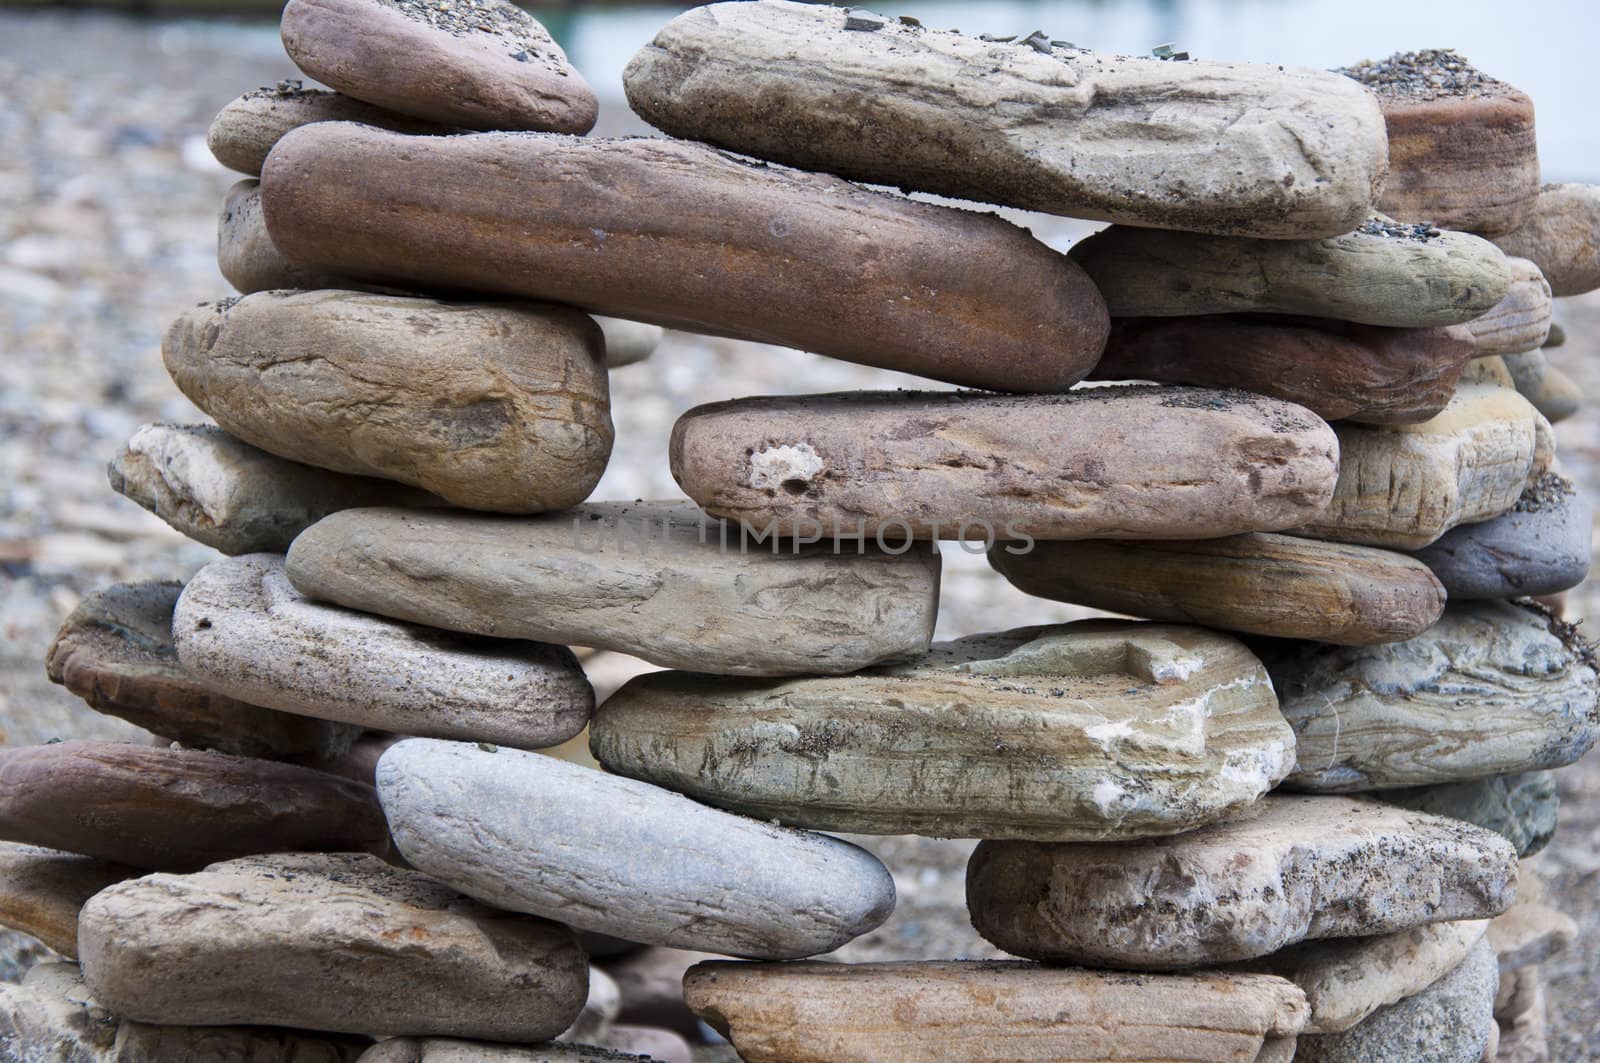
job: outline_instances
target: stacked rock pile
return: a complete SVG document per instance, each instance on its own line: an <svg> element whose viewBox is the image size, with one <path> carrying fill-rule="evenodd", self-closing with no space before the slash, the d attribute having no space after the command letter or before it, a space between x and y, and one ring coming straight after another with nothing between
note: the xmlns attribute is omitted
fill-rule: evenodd
<svg viewBox="0 0 1600 1063"><path fill-rule="evenodd" d="M1544 361L1553 297L1600 287L1600 193L1539 185L1531 102L1443 51L1331 71L1091 52L1041 34L1003 41L789 0L712 4L673 19L627 68L629 103L671 139L588 139L596 99L538 22L503 0L289 0L282 39L317 90L290 83L230 103L210 131L217 158L247 174L223 207L218 256L240 295L184 312L162 347L173 380L216 424L144 426L110 464L113 487L223 554L186 583L108 587L68 616L48 659L52 679L157 736L152 746L76 741L0 751L0 917L61 954L0 994L0 1042L14 1059L469 1061L685 1059L713 1027L745 1061L1026 1060L1460 1060L1536 1058L1543 1015L1537 966L1573 934L1522 864L1555 830L1552 776L1595 741L1600 674L1558 600L1587 574L1591 511L1556 464L1550 421L1576 406L1570 383ZM683 502L588 501L612 450L607 368L648 354L661 325L785 345L975 389L743 399L689 410L668 444ZM874 855L827 832L979 839L966 875L972 925L1016 961L814 962L890 917L895 884ZM1024 592L1131 616L932 641L942 540L961 540ZM869 190L858 181L1112 223L1062 255L995 214ZM669 669L633 678L600 704L573 648L619 651ZM604 771L542 752L583 737Z"/></svg>

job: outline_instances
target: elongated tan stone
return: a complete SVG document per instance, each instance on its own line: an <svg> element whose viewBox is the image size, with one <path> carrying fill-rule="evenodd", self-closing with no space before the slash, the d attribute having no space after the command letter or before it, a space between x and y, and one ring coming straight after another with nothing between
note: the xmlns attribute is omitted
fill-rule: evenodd
<svg viewBox="0 0 1600 1063"><path fill-rule="evenodd" d="M412 738L389 749L378 765L378 787L399 849L413 867L495 907L538 914L586 930L644 943L768 959L796 958L827 952L880 925L893 910L895 891L889 872L870 854L836 838L789 830L711 809L659 788L526 752Z"/></svg>
<svg viewBox="0 0 1600 1063"><path fill-rule="evenodd" d="M277 289L350 289L361 285L333 275L299 268L282 255L272 243L261 209L259 181L245 178L232 186L226 196L218 222L217 253L219 271L235 290L244 294Z"/></svg>
<svg viewBox="0 0 1600 1063"><path fill-rule="evenodd" d="M65 619L46 656L46 674L99 711L123 718L160 736L196 748L274 759L332 757L348 750L358 730L339 724L279 712L211 690L181 666L172 636L172 614L183 587L177 582L118 584L87 596Z"/></svg>
<svg viewBox="0 0 1600 1063"><path fill-rule="evenodd" d="M1139 969L1175 968L1261 957L1303 940L1385 934L1440 921L1491 917L1511 906L1517 874L1514 850L1501 836L1464 823L1367 801L1335 797L1269 795L1251 813L1177 837L1118 844L1057 845L1018 841L981 842L968 866L967 899L974 926L985 938L1009 952L1035 959Z"/></svg>
<svg viewBox="0 0 1600 1063"><path fill-rule="evenodd" d="M373 788L305 767L219 754L105 742L74 740L35 747L13 747L0 750L0 838L72 852L147 869L190 870L214 861L261 852L387 850L389 836Z"/></svg>
<svg viewBox="0 0 1600 1063"><path fill-rule="evenodd" d="M1428 545L1455 526L1496 517L1512 509L1523 492L1552 466L1555 442L1550 425L1528 401L1515 392L1488 384L1461 387L1442 413L1420 424L1377 427L1339 426L1339 473L1331 504L1316 520L1297 529L1298 534L1366 545L1414 550Z"/></svg>
<svg viewBox="0 0 1600 1063"><path fill-rule="evenodd" d="M435 122L480 129L531 129L580 134L592 128L598 113L597 97L541 23L508 0L463 0L446 6L397 0L291 0L282 13L281 34L285 51L302 71L328 86L379 107Z"/></svg>
<svg viewBox="0 0 1600 1063"><path fill-rule="evenodd" d="M341 474L275 456L232 437L215 425L150 423L139 428L107 466L112 489L159 516L180 533L226 554L285 551L298 533L333 511L362 506L388 505L443 506L445 501L424 491L387 480Z"/></svg>
<svg viewBox="0 0 1600 1063"><path fill-rule="evenodd" d="M404 734L503 743L529 749L559 744L583 730L594 707L593 691L567 647L441 632L308 601L289 584L280 555L256 554L215 562L201 569L187 585L173 615L173 631L179 657L187 672L217 691L287 712Z"/></svg>
<svg viewBox="0 0 1600 1063"><path fill-rule="evenodd" d="M446 302L341 291L273 292L202 306L179 317L163 341L163 358L178 387L232 435L281 457L341 472L386 478L428 490L459 506L505 512L531 512L563 508L585 498L604 471L613 440L603 342L599 328L585 316L563 308Z"/></svg>
<svg viewBox="0 0 1600 1063"><path fill-rule="evenodd" d="M268 227L276 247L303 267L398 283L488 291L568 303L602 314L776 344L970 386L1016 391L1060 391L1082 378L1100 355L1109 325L1102 298L1081 268L996 216L876 193L830 177L739 160L702 145L656 139L588 140L536 135L461 136L420 141L353 125L324 123L293 131L276 148L261 180ZM650 203L648 224L641 223L640 203Z"/></svg>
<svg viewBox="0 0 1600 1063"><path fill-rule="evenodd" d="M1420 635L1444 610L1445 591L1424 563L1387 551L1270 533L1255 533L1218 539L1163 542L1104 540L1038 543L1027 553L1014 553L1001 544L989 551L989 563L1019 589L1037 596L1155 620L1191 623L1258 634L1358 645L1398 641Z"/></svg>
<svg viewBox="0 0 1600 1063"><path fill-rule="evenodd" d="M1370 96L1324 72L1278 66L1198 61L1176 62L1093 53L1035 35L1025 40L988 41L884 18L776 0L751 4L717 3L688 12L664 26L623 72L632 110L671 135L701 140L744 153L865 181L1060 214L1174 229L1282 238L1317 238L1344 232L1361 223L1387 168L1381 114Z"/></svg>
<svg viewBox="0 0 1600 1063"><path fill-rule="evenodd" d="M1530 260L1536 264L1551 286L1552 294L1559 297L1581 295L1600 286L1600 186L1580 184L1546 184L1541 188L1530 214L1519 227L1494 237L1494 241L1506 254Z"/></svg>
<svg viewBox="0 0 1600 1063"><path fill-rule="evenodd" d="M940 555L921 548L895 554L857 543L805 545L744 536L682 503L599 503L550 517L513 521L463 514L394 510L344 511L303 532L289 552L288 574L296 589L313 598L445 629L623 651L664 666L737 675L835 674L927 651L936 615Z"/></svg>
<svg viewBox="0 0 1600 1063"><path fill-rule="evenodd" d="M886 1060L916 1060L931 1063L994 1063L1159 1060L1183 1063L1285 1059L1308 1014L1304 996L1293 984L1268 975L1207 973L1139 977L1077 969L1051 969L1023 962L919 962L850 964L811 962L772 964L709 962L694 967L684 979L688 1003L732 1043L746 1063L879 1063Z"/></svg>
<svg viewBox="0 0 1600 1063"><path fill-rule="evenodd" d="M36 1063L233 1063L281 1061L296 1063L354 1063L371 1042L368 1038L259 1027L187 1027L150 1025L121 1018L93 998L75 964L48 962L30 969L20 985L0 983L0 1051L6 1059Z"/></svg>
<svg viewBox="0 0 1600 1063"><path fill-rule="evenodd" d="M1471 232L1500 233L1520 227L1535 206L1540 177L1532 99L1511 86L1481 73L1451 49L1432 49L1363 62L1341 71L1370 88L1380 101L1387 131L1389 172L1376 201L1380 210L1404 222L1422 222Z"/></svg>
<svg viewBox="0 0 1600 1063"><path fill-rule="evenodd" d="M1297 768L1289 784L1316 791L1348 792L1449 782L1562 766L1574 762L1592 747L1600 724L1600 686L1592 657L1573 630L1538 607L1502 602L1452 603L1438 623L1416 639L1386 646L1344 648L1308 643L1280 643L1259 645L1287 718L1297 733Z"/></svg>
<svg viewBox="0 0 1600 1063"><path fill-rule="evenodd" d="M1243 969L1278 975L1298 985L1306 993L1311 1013L1303 1032L1312 1035L1348 1030L1378 1010L1418 993L1457 967L1484 936L1490 920L1464 920L1430 924L1385 935L1306 942L1240 965Z"/></svg>
<svg viewBox="0 0 1600 1063"><path fill-rule="evenodd" d="M227 861L188 875L155 874L110 887L88 901L80 922L82 969L95 998L118 1014L138 1021L179 1025L271 1025L367 1034L437 1034L510 1041L544 1041L563 1030L583 1007L588 965L571 929L544 920L489 909L424 876L365 854L280 854Z"/></svg>
<svg viewBox="0 0 1600 1063"><path fill-rule="evenodd" d="M1430 327L1462 324L1490 310L1505 296L1512 277L1502 255L1487 240L1464 233L1443 231L1424 225L1402 225L1377 214L1350 232L1320 240L1249 239L1113 225L1073 245L1068 255L1085 268L1105 296L1109 310L1115 317L1176 316L1251 312L1305 315L1389 327Z"/></svg>
<svg viewBox="0 0 1600 1063"><path fill-rule="evenodd" d="M1512 274L1512 281L1504 298L1489 311L1464 325L1474 335L1476 356L1507 355L1538 349L1544 345L1552 323L1553 303L1550 285L1534 263L1526 259L1507 257Z"/></svg>
<svg viewBox="0 0 1600 1063"><path fill-rule="evenodd" d="M349 121L405 133L442 134L455 128L402 115L326 89L306 88L300 80L287 80L276 85L249 91L222 108L207 130L207 144L215 158L227 168L257 177L271 148L290 129L322 121Z"/></svg>
<svg viewBox="0 0 1600 1063"><path fill-rule="evenodd" d="M31 935L58 954L70 958L77 957L78 914L84 903L102 889L140 873L131 867L55 850L6 842L0 844L0 924Z"/></svg>
<svg viewBox="0 0 1600 1063"><path fill-rule="evenodd" d="M636 678L606 701L591 727L591 747L606 770L664 786L716 806L793 826L863 833L1077 841L1131 838L1184 832L1247 807L1278 782L1293 764L1293 742L1261 665L1241 644L1201 629L1115 621L1087 621L1054 627L1027 628L936 644L926 658L849 677L754 682L663 671Z"/></svg>
<svg viewBox="0 0 1600 1063"><path fill-rule="evenodd" d="M874 392L740 399L692 408L674 426L669 452L674 478L708 514L789 535L849 535L854 531L894 542L910 537L956 539L1204 538L1292 526L1323 511L1337 471L1337 444L1330 427L1308 411L1282 401L1236 392L1175 388L1094 388L1062 395L1016 397L934 392Z"/></svg>
<svg viewBox="0 0 1600 1063"><path fill-rule="evenodd" d="M1297 403L1326 419L1376 424L1421 422L1441 412L1451 397L1463 366L1474 354L1474 340L1466 328L1394 329L1299 317L1213 315L1200 317L1115 319L1105 355L1089 377L1098 380L1149 380L1162 383L1237 388Z"/></svg>

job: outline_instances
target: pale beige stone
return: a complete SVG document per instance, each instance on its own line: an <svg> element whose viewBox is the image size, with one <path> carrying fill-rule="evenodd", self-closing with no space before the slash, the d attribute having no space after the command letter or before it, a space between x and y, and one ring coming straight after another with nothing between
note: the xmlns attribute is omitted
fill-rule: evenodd
<svg viewBox="0 0 1600 1063"><path fill-rule="evenodd" d="M272 87L265 87L247 92L221 109L207 130L207 143L213 155L227 168L257 177L272 146L288 131L303 125L324 121L350 121L405 133L434 134L449 132L452 128L391 112L327 89L305 88L299 80L289 80Z"/></svg>
<svg viewBox="0 0 1600 1063"><path fill-rule="evenodd" d="M0 924L33 936L55 952L68 958L76 958L78 914L84 903L99 890L141 872L129 867L71 853L0 841Z"/></svg>
<svg viewBox="0 0 1600 1063"><path fill-rule="evenodd" d="M685 977L685 994L691 1006L733 1044L746 1063L882 1063L892 1059L928 1063L1100 1063L1111 1060L1160 1060L1166 1063L1243 1063L1288 1058L1308 1011L1303 993L1291 983L1269 975L1208 972L1137 977L1080 969L1053 969L1025 963L931 961L848 965L816 962L777 964L703 963Z"/></svg>
<svg viewBox="0 0 1600 1063"><path fill-rule="evenodd" d="M634 679L605 702L591 726L591 747L606 770L661 785L717 807L804 828L863 833L1074 841L1126 839L1183 832L1247 808L1289 772L1294 746L1263 668L1240 643L1205 629L1121 621L1083 621L1054 627L1020 629L937 644L925 658L852 676L752 681L666 671Z"/></svg>
<svg viewBox="0 0 1600 1063"><path fill-rule="evenodd" d="M1494 242L1508 254L1533 261L1549 282L1552 294L1558 297L1581 295L1600 286L1600 186L1581 184L1546 184L1541 189L1528 219L1517 229L1494 236Z"/></svg>
<svg viewBox="0 0 1600 1063"><path fill-rule="evenodd" d="M1475 357L1468 362L1458 381L1458 386L1477 385L1481 384L1512 388L1516 387L1515 379L1511 374L1503 356L1497 355Z"/></svg>
<svg viewBox="0 0 1600 1063"><path fill-rule="evenodd" d="M1511 271L1511 283L1505 296L1488 312L1466 323L1465 327L1474 335L1478 356L1511 354L1540 348L1547 340L1552 321L1553 301L1550 285L1534 262L1509 256L1506 261Z"/></svg>
<svg viewBox="0 0 1600 1063"><path fill-rule="evenodd" d="M1524 491L1552 466L1556 444L1549 422L1520 394L1491 384L1462 386L1440 415L1418 424L1377 427L1338 425L1339 472L1331 503L1319 518L1295 530L1300 535L1406 550L1426 546L1457 525L1496 517L1512 508Z"/></svg>

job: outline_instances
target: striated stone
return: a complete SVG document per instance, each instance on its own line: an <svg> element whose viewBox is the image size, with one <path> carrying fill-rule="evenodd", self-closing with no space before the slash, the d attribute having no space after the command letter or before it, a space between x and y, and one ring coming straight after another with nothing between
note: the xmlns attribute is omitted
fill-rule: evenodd
<svg viewBox="0 0 1600 1063"><path fill-rule="evenodd" d="M930 1063L991 1063L1153 1060L1186 1063L1288 1059L1308 1012L1304 996L1294 985L1273 976L1209 972L1138 977L1079 969L1053 969L1020 962L925 961L921 962L843 964L816 962L769 964L714 962L699 964L684 979L688 1003L732 1043L746 1063L879 1063L886 1060L915 1060Z"/></svg>
<svg viewBox="0 0 1600 1063"><path fill-rule="evenodd" d="M613 369L648 359L663 338L663 330L660 326L610 317L595 317L604 335L607 366Z"/></svg>
<svg viewBox="0 0 1600 1063"><path fill-rule="evenodd" d="M574 656L567 647L464 635L406 624L309 601L290 585L280 555L256 554L214 562L197 572L180 597L173 618L174 639L185 670L214 690L283 711L404 734L502 743L523 748L551 747L583 730L593 710L594 695Z"/></svg>
<svg viewBox="0 0 1600 1063"><path fill-rule="evenodd" d="M379 764L378 787L399 850L413 866L489 904L556 919L578 928L646 943L770 959L805 957L830 950L883 923L894 907L894 883L885 867L862 849L828 836L791 831L708 808L655 787L529 753L414 738L390 748Z"/></svg>
<svg viewBox="0 0 1600 1063"><path fill-rule="evenodd" d="M1439 618L1445 605L1445 591L1423 563L1393 552L1271 533L1255 533L1218 539L1161 542L1113 540L1038 543L1028 553L1016 554L999 545L989 551L990 566L1027 594L1129 615L1267 635L1355 645L1397 641L1417 636Z"/></svg>
<svg viewBox="0 0 1600 1063"><path fill-rule="evenodd" d="M0 748L0 838L73 852L146 869L190 870L218 860L264 852L364 850L383 853L389 844L382 811L371 788L306 767L212 753L73 739L43 746Z"/></svg>
<svg viewBox="0 0 1600 1063"><path fill-rule="evenodd" d="M1491 917L1510 907L1518 867L1512 846L1499 836L1471 825L1372 802L1339 797L1270 795L1241 817L1180 836L1132 843L1064 845L1016 841L984 841L976 847L967 870L967 899L974 926L986 939L1008 952L1035 959L1141 969L1175 968L1263 957L1302 940L1387 934L1434 922Z"/></svg>
<svg viewBox="0 0 1600 1063"><path fill-rule="evenodd" d="M1436 575L1452 601L1548 595L1574 587L1585 581L1590 567L1593 512L1591 501L1568 479L1551 471L1526 489L1510 512L1486 521L1458 526L1414 555Z"/></svg>
<svg viewBox="0 0 1600 1063"><path fill-rule="evenodd" d="M1478 1063L1483 1058L1493 1021L1493 1007L1497 983L1493 949L1481 939L1456 968L1413 996L1382 1009L1344 1032L1317 1035L1301 1034L1294 1060L1318 1063Z"/></svg>
<svg viewBox="0 0 1600 1063"><path fill-rule="evenodd" d="M797 3L768 0L758 3L715 3L671 20L628 64L623 81L631 109L670 135L705 141L742 153L869 182L1076 217L1183 230L1280 238L1317 238L1345 232L1362 221L1387 168L1382 116L1371 96L1326 72L1272 65L1134 58L1092 52L1035 34L1025 39L986 40L881 18L870 32L857 32L849 12Z"/></svg>
<svg viewBox="0 0 1600 1063"><path fill-rule="evenodd" d="M606 962L605 969L619 987L623 1004L618 1016L623 1023L667 1028L686 1035L694 1035L698 1019L683 1000L683 976L688 969L701 961L716 958L713 954L676 949L651 947Z"/></svg>
<svg viewBox="0 0 1600 1063"><path fill-rule="evenodd" d="M60 851L0 841L0 924L30 935L60 955L75 959L77 951L78 914L84 903L103 888L139 873L133 868Z"/></svg>
<svg viewBox="0 0 1600 1063"><path fill-rule="evenodd" d="M415 872L391 866L368 854L265 855L220 863L190 875L155 874L105 889L86 904L79 924L83 973L96 999L116 1013L139 1021L183 1025L253 1024L372 1034L434 1034L514 1041L548 1040L567 1026L584 1004L587 960L568 927L486 908Z"/></svg>
<svg viewBox="0 0 1600 1063"><path fill-rule="evenodd" d="M1335 1033L1349 1029L1380 1009L1417 994L1457 967L1484 936L1489 920L1465 920L1430 924L1386 935L1305 942L1241 965L1243 969L1278 975L1298 985L1306 994L1312 1012L1303 1034Z"/></svg>
<svg viewBox="0 0 1600 1063"><path fill-rule="evenodd" d="M1308 318L1242 315L1217 315L1208 317L1115 319L1105 355L1089 377L1098 380L1148 380L1160 383L1236 388L1297 403L1328 420L1347 420L1375 424L1423 422L1441 411L1450 399L1463 366L1474 353L1474 340L1464 328L1394 329Z"/></svg>
<svg viewBox="0 0 1600 1063"><path fill-rule="evenodd" d="M1136 838L1187 831L1250 806L1293 768L1293 743L1263 668L1240 643L1202 629L1116 621L1087 621L1053 627L1020 629L937 644L925 658L852 676L750 681L669 671L636 678L606 701L591 726L591 748L607 771L663 786L717 807L798 827L861 833L1074 841Z"/></svg>
<svg viewBox="0 0 1600 1063"><path fill-rule="evenodd" d="M1238 313L1296 314L1378 326L1413 328L1460 325L1490 310L1506 295L1512 277L1503 256L1490 242L1472 235L1398 223L1377 214L1350 232L1321 240L1250 239L1114 225L1074 244L1068 255L1083 266L1100 289L1113 317L1180 316Z"/></svg>
<svg viewBox="0 0 1600 1063"><path fill-rule="evenodd" d="M620 650L664 666L737 675L836 674L927 651L936 617L940 555L918 548L897 555L868 545L809 545L745 538L738 527L712 522L685 503L598 503L565 513L514 522L469 514L387 510L344 511L303 532L289 552L288 576L303 594L358 609L451 630Z"/></svg>
<svg viewBox="0 0 1600 1063"><path fill-rule="evenodd" d="M1501 974L1541 964L1564 951L1577 939L1578 926L1571 917L1544 904L1520 902L1491 921L1488 930L1488 940L1497 955Z"/></svg>
<svg viewBox="0 0 1600 1063"><path fill-rule="evenodd" d="M455 505L506 512L531 512L563 508L586 498L605 469L613 440L602 333L590 319L570 309L486 303L457 303L343 291L273 292L199 306L178 318L163 340L163 358L178 387L231 435L281 457L345 473L377 476L432 491Z"/></svg>
<svg viewBox="0 0 1600 1063"><path fill-rule="evenodd" d="M213 120L207 132L207 144L215 158L226 167L248 175L258 176L270 150L289 130L317 122L348 121L404 133L437 134L452 132L453 128L395 113L326 89L307 88L298 80L287 80L275 86L255 89L230 102Z"/></svg>
<svg viewBox="0 0 1600 1063"><path fill-rule="evenodd" d="M1458 525L1489 519L1511 510L1525 490L1550 469L1556 445L1550 425L1527 400L1511 390L1489 385L1460 387L1442 413L1420 424L1373 427L1338 426L1339 472L1331 503L1317 519L1295 530L1301 535L1396 549L1421 549Z"/></svg>
<svg viewBox="0 0 1600 1063"><path fill-rule="evenodd" d="M1580 184L1546 184L1541 188L1529 217L1516 229L1497 235L1493 240L1506 254L1530 260L1536 264L1551 286L1552 294L1559 297L1580 295L1600 287L1600 186Z"/></svg>
<svg viewBox="0 0 1600 1063"><path fill-rule="evenodd" d="M172 614L183 587L176 582L117 584L87 596L63 622L45 658L47 675L100 712L118 716L157 735L191 747L247 756L279 759L336 756L348 749L359 732L343 725L278 712L210 690L181 666L172 636Z"/></svg>
<svg viewBox="0 0 1600 1063"><path fill-rule="evenodd" d="M408 139L366 127L324 123L294 131L275 150L262 178L268 228L277 247L300 266L394 283L487 291L567 303L608 315L784 346L964 385L1015 391L1060 391L1081 379L1101 354L1109 323L1099 291L1078 266L1000 217L871 191L833 178L734 158L703 145L652 138L609 140L517 135Z"/></svg>
<svg viewBox="0 0 1600 1063"><path fill-rule="evenodd" d="M1364 61L1342 71L1376 93L1387 129L1389 170L1376 206L1399 220L1481 233L1501 233L1520 227L1535 207L1540 178L1532 99L1511 86L1482 74L1450 49L1437 49L1393 55L1382 61Z"/></svg>
<svg viewBox="0 0 1600 1063"><path fill-rule="evenodd" d="M1330 426L1299 406L1241 392L1129 386L1091 389L1060 395L1013 397L951 392L869 392L739 399L696 407L678 419L670 443L671 470L680 487L711 515L790 535L866 534L899 543L906 537L1001 540L1101 538L1190 539L1289 527L1313 518L1326 507L1338 470L1338 445Z"/></svg>
<svg viewBox="0 0 1600 1063"><path fill-rule="evenodd" d="M286 53L305 74L352 97L396 112L440 123L478 129L528 129L580 134L588 132L598 116L596 95L541 23L509 0L470 0L454 4L409 3L404 0L290 0L282 12L281 35Z"/></svg>
<svg viewBox="0 0 1600 1063"><path fill-rule="evenodd" d="M1512 281L1504 298L1493 309L1463 326L1474 335L1476 356L1513 354L1541 348L1548 337L1553 311L1553 301L1549 284L1535 264L1525 259L1507 257L1506 261L1511 270Z"/></svg>
<svg viewBox="0 0 1600 1063"><path fill-rule="evenodd" d="M445 501L424 491L385 480L341 474L280 458L236 439L214 425L150 423L140 427L107 466L112 489L154 513L187 537L230 555L285 551L298 533L330 513L359 506L443 506Z"/></svg>
<svg viewBox="0 0 1600 1063"><path fill-rule="evenodd" d="M28 1063L285 1063L355 1063L371 1039L257 1027L188 1027L148 1025L118 1017L92 997L76 965L51 961L32 968L20 985L0 984L0 1058Z"/></svg>
<svg viewBox="0 0 1600 1063"><path fill-rule="evenodd" d="M1581 407L1583 398L1581 390L1571 378L1549 364L1541 348L1514 354L1506 354L1503 358L1514 387L1553 423L1569 418Z"/></svg>
<svg viewBox="0 0 1600 1063"><path fill-rule="evenodd" d="M1559 800L1554 773L1547 771L1485 777L1464 782L1379 791L1371 795L1380 800L1416 810L1463 820L1500 834L1513 844L1520 857L1528 857L1543 849L1553 836L1557 827ZM1527 893L1525 880L1519 887L1519 899Z"/></svg>
<svg viewBox="0 0 1600 1063"><path fill-rule="evenodd" d="M238 181L227 193L218 223L217 254L219 271L236 291L245 294L278 289L347 289L361 287L347 278L299 268L282 255L271 241L261 209L259 182L252 179Z"/></svg>
<svg viewBox="0 0 1600 1063"><path fill-rule="evenodd" d="M647 1063L641 1057L591 1045L556 1042L531 1045L490 1044L485 1042L440 1038L417 1039L408 1037L384 1040L372 1046L356 1063Z"/></svg>
<svg viewBox="0 0 1600 1063"><path fill-rule="evenodd" d="M1416 639L1384 646L1349 648L1302 642L1261 643L1256 648L1266 662L1284 714L1296 731L1298 765L1288 784L1298 788L1328 792L1362 791L1462 781L1494 775L1558 767L1574 762L1593 746L1600 723L1600 683L1591 654L1575 630L1536 606L1493 601L1451 604L1439 622Z"/></svg>

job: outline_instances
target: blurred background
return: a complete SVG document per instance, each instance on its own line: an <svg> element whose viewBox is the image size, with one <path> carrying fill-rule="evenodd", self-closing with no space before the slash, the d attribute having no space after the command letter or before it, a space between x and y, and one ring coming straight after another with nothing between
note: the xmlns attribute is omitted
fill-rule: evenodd
<svg viewBox="0 0 1600 1063"><path fill-rule="evenodd" d="M205 130L217 109L247 90L299 76L280 49L274 0L106 0L80 5L0 2L0 716L1 740L22 744L63 736L131 737L135 729L89 711L44 678L42 657L59 623L83 595L112 581L186 577L215 556L109 490L103 465L140 423L203 419L167 379L159 354L160 336L181 308L230 294L215 265L215 223L226 190L238 178L215 163L204 145ZM1417 48L1454 47L1483 70L1528 92L1536 100L1542 165L1547 180L1600 182L1600 135L1589 105L1600 5L1587 0L1509 5L1478 0L1442 4L1383 0L1148 0L1046 3L933 0L869 5L884 15L912 14L931 27L1008 35L1034 31L1100 50L1140 55L1168 41L1196 57L1332 67ZM927 381L748 343L671 333L651 359L613 373L617 447L596 499L677 496L664 456L671 423L692 405L742 395L931 386ZM1580 921L1579 945L1546 965L1554 1060L1600 1060L1600 759L1562 771L1562 826L1553 845L1534 861L1558 905ZM649 132L624 103L620 74L629 57L684 6L593 3L534 8L601 96L600 136ZM956 955L974 942L961 909L962 842L892 851L902 910L855 958L896 955L895 948ZM1073 618L1084 611L1021 596L956 544L944 544L946 574L939 637ZM1556 304L1569 341L1549 357L1600 403L1600 293ZM1600 492L1600 423L1591 407L1557 428L1564 468L1593 494ZM1096 225L1005 210L1048 244L1064 249ZM1568 617L1592 616L1599 601L1588 585L1573 594ZM0 939L0 978L16 977L14 957Z"/></svg>

